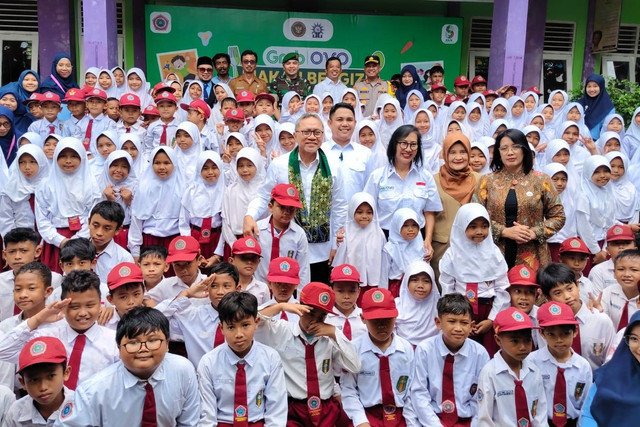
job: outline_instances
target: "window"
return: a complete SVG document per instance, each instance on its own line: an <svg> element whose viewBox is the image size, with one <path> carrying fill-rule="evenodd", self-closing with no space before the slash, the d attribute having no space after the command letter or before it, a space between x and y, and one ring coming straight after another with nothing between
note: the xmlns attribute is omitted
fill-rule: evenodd
<svg viewBox="0 0 640 427"><path fill-rule="evenodd" d="M0 0L0 47L2 51L0 58L0 76L1 86L16 80L24 69L37 69L38 61L38 43L37 0L12 1Z"/></svg>
<svg viewBox="0 0 640 427"><path fill-rule="evenodd" d="M616 52L602 54L602 74L606 77L610 77L622 80L625 79L634 82L640 82L640 26L624 24L620 26L619 33L618 44Z"/></svg>

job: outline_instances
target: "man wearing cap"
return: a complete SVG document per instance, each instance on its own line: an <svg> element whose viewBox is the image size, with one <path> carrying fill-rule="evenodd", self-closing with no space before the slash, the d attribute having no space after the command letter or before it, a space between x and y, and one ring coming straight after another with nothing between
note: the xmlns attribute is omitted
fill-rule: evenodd
<svg viewBox="0 0 640 427"><path fill-rule="evenodd" d="M464 100L468 95L469 90L470 86L470 83L467 77L462 75L455 79L454 84L454 90L457 100Z"/></svg>
<svg viewBox="0 0 640 427"><path fill-rule="evenodd" d="M213 74L213 62L211 58L207 56L203 56L198 58L197 65L197 74L198 80L202 81L203 87L203 98L210 107L213 106L214 101L216 100L215 96L215 92L213 89L213 84L212 80Z"/></svg>
<svg viewBox="0 0 640 427"><path fill-rule="evenodd" d="M347 87L340 79L340 76L342 72L342 64L340 59L336 57L331 57L327 59L325 66L326 78L315 86L313 92L316 95L322 98L323 94L326 92L330 93L335 103L340 101Z"/></svg>
<svg viewBox="0 0 640 427"><path fill-rule="evenodd" d="M481 75L476 75L471 82L471 89L473 93L483 93L487 88L487 82L485 78Z"/></svg>
<svg viewBox="0 0 640 427"><path fill-rule="evenodd" d="M216 76L212 78L212 83L217 84L222 83L229 84L230 78L229 74L229 70L231 62L230 57L227 53L217 53L213 56L212 61L216 71Z"/></svg>
<svg viewBox="0 0 640 427"><path fill-rule="evenodd" d="M312 280L328 282L329 276L329 265L337 248L337 233L343 228L346 217L347 202L344 196L344 185L340 165L336 163L333 156L327 156L321 148L325 126L316 114L304 114L296 123L295 138L298 146L288 154L275 158L268 167L266 178L261 186L255 199L250 202L244 220L243 232L245 236L260 234L255 218L261 218L266 212L272 190L276 185L284 183L295 185L300 195L301 204L307 208L296 213L296 221L305 231L309 245L309 260Z"/></svg>
<svg viewBox="0 0 640 427"><path fill-rule="evenodd" d="M363 116L368 117L374 113L375 106L380 95L388 93L389 89L389 85L387 81L381 79L379 75L381 68L381 63L378 55L368 55L364 61L364 65L365 79L355 84L354 88L358 93L360 101L365 105Z"/></svg>
<svg viewBox="0 0 640 427"><path fill-rule="evenodd" d="M272 93L277 95L279 106L284 95L284 94L290 91L293 91L299 94L302 100L311 94L312 88L308 80L298 74L300 66L299 61L299 54L296 52L292 52L286 55L285 55L282 61L283 69L283 73L274 79L269 85L269 91Z"/></svg>
<svg viewBox="0 0 640 427"><path fill-rule="evenodd" d="M246 50L241 53L241 63L243 74L234 78L229 81L229 86L236 97L243 90L249 91L256 95L264 92L268 92L268 87L267 82L257 77L256 73L256 69L258 57L254 51Z"/></svg>

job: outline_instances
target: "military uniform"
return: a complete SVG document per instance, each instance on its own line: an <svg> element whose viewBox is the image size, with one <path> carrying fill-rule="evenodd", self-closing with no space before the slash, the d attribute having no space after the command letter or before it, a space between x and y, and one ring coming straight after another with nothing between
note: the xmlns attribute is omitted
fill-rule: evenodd
<svg viewBox="0 0 640 427"><path fill-rule="evenodd" d="M290 91L294 91L300 95L302 100L312 93L312 87L308 80L299 76L292 80L283 72L280 76L276 77L269 85L269 91L277 95L278 99L278 104L281 105L281 101L285 93Z"/></svg>

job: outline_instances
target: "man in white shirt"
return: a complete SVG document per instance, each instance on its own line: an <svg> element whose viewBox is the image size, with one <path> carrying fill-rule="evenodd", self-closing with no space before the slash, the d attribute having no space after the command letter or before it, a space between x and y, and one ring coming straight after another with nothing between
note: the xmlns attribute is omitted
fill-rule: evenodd
<svg viewBox="0 0 640 427"><path fill-rule="evenodd" d="M314 87L313 93L321 97L326 92L330 93L335 103L340 102L344 93L347 88L347 86L339 80L342 70L342 64L339 58L335 57L331 57L327 59L325 67L327 77L321 82Z"/></svg>

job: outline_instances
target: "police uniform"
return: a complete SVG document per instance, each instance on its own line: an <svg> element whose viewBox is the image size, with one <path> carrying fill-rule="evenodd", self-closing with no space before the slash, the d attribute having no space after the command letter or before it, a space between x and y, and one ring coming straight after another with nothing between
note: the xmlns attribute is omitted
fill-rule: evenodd
<svg viewBox="0 0 640 427"><path fill-rule="evenodd" d="M389 84L387 81L383 80L378 77L378 79L370 84L365 78L354 85L354 89L358 92L358 96L361 103L365 105L363 116L366 117L370 116L375 113L375 106L380 96L389 93ZM371 55L366 57L364 62L365 68L368 63L375 63L376 65L380 65L380 58L376 55Z"/></svg>

